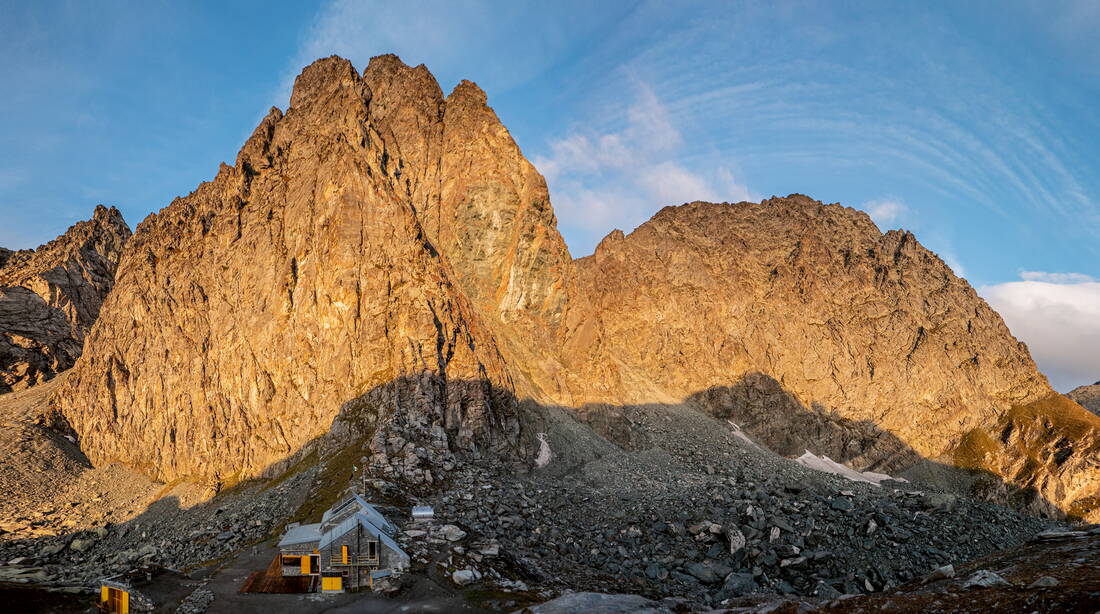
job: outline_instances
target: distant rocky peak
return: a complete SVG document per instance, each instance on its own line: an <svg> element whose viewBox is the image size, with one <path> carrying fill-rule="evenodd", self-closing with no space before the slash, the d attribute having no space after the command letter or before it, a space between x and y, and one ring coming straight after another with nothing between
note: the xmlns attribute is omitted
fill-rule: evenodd
<svg viewBox="0 0 1100 614"><path fill-rule="evenodd" d="M1093 384L1081 386L1069 392L1066 396L1088 410L1100 417L1100 381Z"/></svg>
<svg viewBox="0 0 1100 614"><path fill-rule="evenodd" d="M48 379L71 367L82 351L84 337L98 316L101 305L112 288L119 259L131 232L117 208L98 205L91 219L77 223L57 238L33 250L0 251L0 392L23 388Z"/></svg>
<svg viewBox="0 0 1100 614"><path fill-rule="evenodd" d="M76 223L56 238L36 248L16 251L4 250L7 254L4 264L0 266L0 284L12 284L21 282L22 278L37 275L74 257L82 250L89 249L102 252L106 256L114 256L116 261L124 243L131 236L131 232L118 208L96 205L91 219Z"/></svg>

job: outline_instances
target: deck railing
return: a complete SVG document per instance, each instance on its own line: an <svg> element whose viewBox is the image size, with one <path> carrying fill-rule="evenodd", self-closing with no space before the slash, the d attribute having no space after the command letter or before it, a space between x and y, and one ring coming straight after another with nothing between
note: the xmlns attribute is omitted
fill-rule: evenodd
<svg viewBox="0 0 1100 614"><path fill-rule="evenodd" d="M346 561L342 556L337 555L330 558L330 566L352 566L375 565L379 565L379 558L376 556L349 556Z"/></svg>

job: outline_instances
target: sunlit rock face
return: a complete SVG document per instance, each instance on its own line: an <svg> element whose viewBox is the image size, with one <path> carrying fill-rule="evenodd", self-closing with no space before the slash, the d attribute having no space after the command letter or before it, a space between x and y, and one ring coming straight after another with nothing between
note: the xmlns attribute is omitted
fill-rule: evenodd
<svg viewBox="0 0 1100 614"><path fill-rule="evenodd" d="M1033 490L1037 510L1050 500L1062 506L1100 494L1100 451L1096 436L1100 420L1052 391L1023 344L1015 340L1001 319L969 285L906 231L881 233L865 213L838 205L825 205L799 194L758 203L718 204L697 202L664 209L629 235L614 231L599 244L594 255L577 261L578 287L588 310L583 318L576 312L564 355L576 378L571 387L579 402L629 403L688 400L691 405L740 424L781 451L797 457L807 446L863 468L902 469L917 456L991 473L1015 487Z"/></svg>
<svg viewBox="0 0 1100 614"><path fill-rule="evenodd" d="M333 57L313 63L298 77L287 113L273 109L242 148L234 166L222 166L215 179L141 223L119 266L118 283L89 342L90 352L56 399L93 462L124 461L165 480L184 477L222 482L263 471L328 431L342 403L411 374L437 373L445 378L403 379L393 403L415 403L425 411L423 428L442 425L458 449L492 449L515 440L515 419L509 402L496 403L492 389L513 390L510 373L489 325L465 290L482 284L459 274L422 221L423 201L438 202L442 107L432 117L437 126L405 134L401 119L443 104L433 79L422 69L410 69L391 56L376 59L361 77L348 61ZM413 84L402 98L378 85L381 100L375 105L371 83L387 75ZM511 139L503 129L482 138ZM376 407L380 421L396 408Z"/></svg>
<svg viewBox="0 0 1100 614"><path fill-rule="evenodd" d="M0 249L0 393L22 389L49 379L72 366L81 353L85 336L97 317L103 302L113 285L115 272L123 247L131 233L118 209L98 206L90 220L77 223L56 239L34 250L13 251Z"/></svg>
<svg viewBox="0 0 1100 614"><path fill-rule="evenodd" d="M535 434L520 432L523 401L563 405L591 415L617 405L664 402L740 421L764 439L822 442L820 452L858 465L897 468L921 456L983 469L1065 506L1095 493L1097 419L1072 403L1054 409L1041 403L1054 394L1022 345L971 287L907 232L881 233L864 213L797 195L754 203L693 203L664 209L629 235L615 231L590 256L573 261L558 232L545 181L522 154L475 84L463 81L446 97L425 67L409 68L394 56L379 56L361 74L340 57L318 60L298 76L288 111L271 110L230 167L224 164L214 179L142 222L122 257L116 282L73 375L54 398L94 463L119 460L163 479L228 480L255 475L304 449L330 430L342 404L353 398L378 428L397 421L462 453L533 457ZM1083 429L1066 451L1054 432L1071 422ZM1022 442L996 430L1015 419Z"/></svg>

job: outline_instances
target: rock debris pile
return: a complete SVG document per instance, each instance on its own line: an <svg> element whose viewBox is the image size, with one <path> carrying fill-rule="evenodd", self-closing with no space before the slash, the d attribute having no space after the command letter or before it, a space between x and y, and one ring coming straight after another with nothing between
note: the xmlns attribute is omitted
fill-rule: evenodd
<svg viewBox="0 0 1100 614"><path fill-rule="evenodd" d="M464 585L476 582L479 576L500 575L532 587L634 593L656 598L680 596L712 606L751 593L772 593L830 598L892 588L944 566L1019 544L1051 524L1004 508L942 493L919 491L913 485L888 481L877 487L809 469L740 440L734 432L703 416L677 416L670 421L662 411L650 408L629 416L637 424L651 424L659 446L640 451L613 453L587 463L560 477L547 474L517 475L507 467L458 468L450 477L451 488L434 498L437 516L454 524L435 533L466 546L454 581ZM488 546L495 556L483 555Z"/></svg>

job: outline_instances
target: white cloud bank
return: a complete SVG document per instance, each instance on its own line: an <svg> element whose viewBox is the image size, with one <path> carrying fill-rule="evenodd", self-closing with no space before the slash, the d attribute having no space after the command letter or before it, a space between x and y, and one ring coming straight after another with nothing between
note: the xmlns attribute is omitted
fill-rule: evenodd
<svg viewBox="0 0 1100 614"><path fill-rule="evenodd" d="M643 222L659 208L698 200L718 202L736 202L756 199L726 166L702 172L690 169L679 160L684 144L682 135L665 107L650 88L639 84L636 100L626 111L624 126L619 130L600 133L579 130L551 143L549 155L535 157L534 164L547 177L555 209L575 256L590 254L598 239L616 227L629 231Z"/></svg>
<svg viewBox="0 0 1100 614"><path fill-rule="evenodd" d="M1055 389L1065 392L1077 386L1100 380L1100 284L1087 275L1076 273L1051 273L1036 271L1021 272L1022 281L986 286L979 289L980 294L1000 313L1015 336L1028 345L1041 370L1047 375Z"/></svg>

